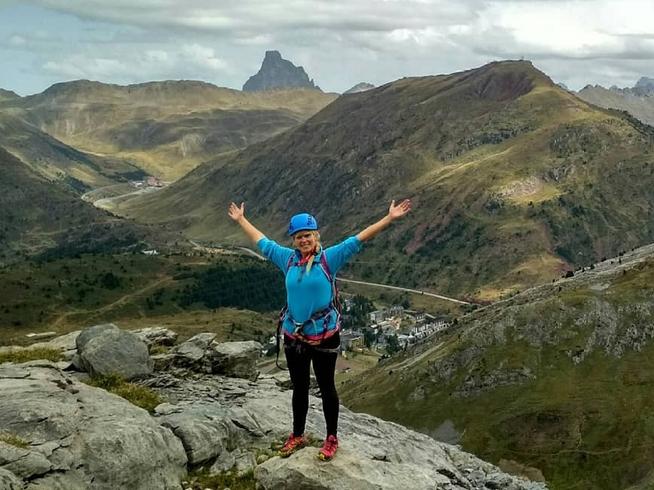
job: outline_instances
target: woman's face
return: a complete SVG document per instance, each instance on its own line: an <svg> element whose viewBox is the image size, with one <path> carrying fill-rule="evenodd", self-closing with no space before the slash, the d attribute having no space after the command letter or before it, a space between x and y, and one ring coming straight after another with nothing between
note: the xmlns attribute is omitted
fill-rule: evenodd
<svg viewBox="0 0 654 490"><path fill-rule="evenodd" d="M313 252L316 248L317 242L316 233L313 231L301 231L293 235L293 242L295 247L303 254L308 254Z"/></svg>

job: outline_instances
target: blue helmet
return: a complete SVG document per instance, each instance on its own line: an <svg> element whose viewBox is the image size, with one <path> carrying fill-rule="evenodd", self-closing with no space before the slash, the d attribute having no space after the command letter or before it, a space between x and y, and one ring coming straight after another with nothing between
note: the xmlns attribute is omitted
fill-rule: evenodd
<svg viewBox="0 0 654 490"><path fill-rule="evenodd" d="M293 235L299 231L308 230L318 230L318 225L316 219L311 215L307 213L301 213L293 216L290 221L288 229L288 236Z"/></svg>

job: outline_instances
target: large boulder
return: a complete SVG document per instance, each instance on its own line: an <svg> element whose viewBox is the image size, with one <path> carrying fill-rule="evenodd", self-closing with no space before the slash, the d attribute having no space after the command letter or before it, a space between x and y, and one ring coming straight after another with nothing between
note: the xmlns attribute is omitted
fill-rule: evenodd
<svg viewBox="0 0 654 490"><path fill-rule="evenodd" d="M123 488L146 489L179 489L181 480L186 476L186 455L181 441L168 429L155 422L147 412L106 391L83 384L65 375L51 363L41 362L0 366L0 432L10 433L28 443L27 449L0 443L0 467L21 478L28 489L110 489ZM7 478L6 472L0 474L0 482Z"/></svg>
<svg viewBox="0 0 654 490"><path fill-rule="evenodd" d="M83 370L87 372L92 376L117 374L128 380L146 376L153 372L153 363L149 355L148 347L138 336L133 333L121 330L113 324L106 324L91 327L82 331L77 338L78 357L75 362Z"/></svg>

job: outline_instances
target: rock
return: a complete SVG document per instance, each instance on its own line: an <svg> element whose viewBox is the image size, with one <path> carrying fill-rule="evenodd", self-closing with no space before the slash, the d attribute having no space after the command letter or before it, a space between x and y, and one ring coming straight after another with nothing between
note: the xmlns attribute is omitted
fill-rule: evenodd
<svg viewBox="0 0 654 490"><path fill-rule="evenodd" d="M316 461L317 447L306 447L285 460L274 455L269 459L261 458L254 471L257 488L266 489L307 488L435 489L488 490L487 484L506 490L544 490L547 486L503 474L498 468L456 448L392 423L364 414L356 414L341 406L339 429L341 445L337 456L329 465ZM239 455L243 456L247 466L253 462L247 452L270 453L271 444L281 445L291 428L291 392L281 388L269 377L256 382L216 375L196 374L191 381L157 389L163 396L175 400L180 413L159 417L163 424L172 428L183 441L191 460L212 463L212 472L238 465ZM319 399L311 397L306 432L314 440L320 442L324 436L324 420ZM156 382L152 386L165 384Z"/></svg>
<svg viewBox="0 0 654 490"><path fill-rule="evenodd" d="M234 469L238 475L242 475L252 470L257 464L257 463L254 453L247 451L238 449L232 452L224 451L223 452L209 469L209 474L215 474L228 471Z"/></svg>
<svg viewBox="0 0 654 490"><path fill-rule="evenodd" d="M145 411L114 395L78 382L54 367L50 365L33 366L25 364L9 369L0 369L0 431L14 434L31 444L27 450L0 443L0 465L29 482L29 489L113 489L118 488L179 489L179 483L186 474L187 460L182 443L171 431L160 425ZM11 479L5 473L0 473L0 482Z"/></svg>
<svg viewBox="0 0 654 490"><path fill-rule="evenodd" d="M24 487L22 481L12 473L8 470L0 468L0 490L22 490Z"/></svg>
<svg viewBox="0 0 654 490"><path fill-rule="evenodd" d="M172 346L176 343L178 335L177 333L169 329L162 327L149 327L133 331L133 333L146 343L146 344L150 350L154 346Z"/></svg>
<svg viewBox="0 0 654 490"><path fill-rule="evenodd" d="M277 51L266 51L265 56L260 69L255 75L251 76L243 86L243 91L258 91L289 88L303 88L307 89L320 90L308 76L302 67L298 67L289 61L282 58L281 54Z"/></svg>
<svg viewBox="0 0 654 490"><path fill-rule="evenodd" d="M149 356L153 363L153 367L154 371L164 371L170 369L174 364L176 358L176 354L166 353Z"/></svg>
<svg viewBox="0 0 654 490"><path fill-rule="evenodd" d="M171 429L175 435L182 440L190 464L195 465L205 462L220 455L227 444L237 432L230 422L226 412L218 406L207 411L205 406L190 407L180 413L174 413L160 417L160 422L163 426Z"/></svg>
<svg viewBox="0 0 654 490"><path fill-rule="evenodd" d="M218 343L214 341L216 335L212 333L202 333L196 335L173 349L171 353L174 357L172 362L173 366L186 368L201 373L216 373L228 376L254 380L258 375L256 364L262 347L260 343L254 341ZM165 366L170 358L156 358L160 365Z"/></svg>
<svg viewBox="0 0 654 490"><path fill-rule="evenodd" d="M217 334L209 333L201 333L192 337L185 342L174 348L172 352L175 356L174 365L191 369L200 372L210 373L212 370L212 354L211 345Z"/></svg>
<svg viewBox="0 0 654 490"><path fill-rule="evenodd" d="M120 329L115 325L110 323L111 324L101 324L85 328L84 330L80 332L76 338L76 348L78 351L82 351L86 344L92 339L108 331L116 331Z"/></svg>
<svg viewBox="0 0 654 490"><path fill-rule="evenodd" d="M213 345L215 354L212 372L228 376L253 380L257 378L258 374L256 363L260 355L262 347L260 343L253 341L247 341L243 342L226 342Z"/></svg>
<svg viewBox="0 0 654 490"><path fill-rule="evenodd" d="M148 349L145 343L134 334L130 332L123 331L111 324L94 326L81 332L77 339L78 353L74 363L93 376L102 375L117 374L128 380L142 377L151 373L153 369L153 363L149 356Z"/></svg>

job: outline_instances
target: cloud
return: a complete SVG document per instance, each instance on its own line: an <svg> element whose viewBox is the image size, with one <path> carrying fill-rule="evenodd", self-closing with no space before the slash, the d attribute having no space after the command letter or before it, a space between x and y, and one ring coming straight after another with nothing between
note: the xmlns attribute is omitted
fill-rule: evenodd
<svg viewBox="0 0 654 490"><path fill-rule="evenodd" d="M132 51L127 47L121 49L120 56L106 57L96 55L92 52L78 53L47 61L41 67L47 72L67 79L78 78L106 81L111 81L115 83L134 83L154 79L169 79L180 78L179 74L184 73L189 78L205 78L230 71L229 65L223 60L216 56L213 48L208 47L197 44L178 45L175 49L146 49L142 51Z"/></svg>
<svg viewBox="0 0 654 490"><path fill-rule="evenodd" d="M52 76L95 78L114 83L130 83L157 78L198 78L237 88L257 70L266 49L279 49L284 57L303 67L326 90L344 90L362 80L380 84L399 77L444 73L477 66L491 60L524 57L547 69L550 76L575 88L577 80L597 74L603 84L614 75L616 82L637 72L647 75L654 57L654 3L649 0L622 0L619 5L613 0L385 0L374 2L364 0L193 0L29 0L20 4L28 4L42 12L78 20L77 24L88 27L88 32L76 32L73 40L65 30L49 32L50 40L39 39L32 33L48 24L41 23L36 29L16 30L2 42L14 49L30 50L42 57L38 66ZM624 75L617 74L622 66L626 70Z"/></svg>

